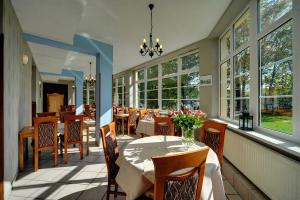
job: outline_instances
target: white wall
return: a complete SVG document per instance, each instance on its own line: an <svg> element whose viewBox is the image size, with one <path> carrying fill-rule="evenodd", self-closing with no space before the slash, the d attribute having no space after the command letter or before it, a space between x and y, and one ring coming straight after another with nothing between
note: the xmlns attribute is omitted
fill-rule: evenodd
<svg viewBox="0 0 300 200"><path fill-rule="evenodd" d="M31 75L32 69L31 64L32 56L27 44L22 38L22 31L18 20L15 14L12 6L10 0L4 0L4 16L3 20L4 40L4 118L4 196L6 200L11 190L11 183L16 177L18 170L18 132L25 126L31 125ZM22 65L22 58L23 54L27 54L29 58L29 61L27 65Z"/></svg>

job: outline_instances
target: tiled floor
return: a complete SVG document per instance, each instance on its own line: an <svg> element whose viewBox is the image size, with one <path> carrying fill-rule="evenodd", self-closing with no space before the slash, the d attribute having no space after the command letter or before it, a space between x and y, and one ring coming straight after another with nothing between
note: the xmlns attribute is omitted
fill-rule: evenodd
<svg viewBox="0 0 300 200"><path fill-rule="evenodd" d="M106 175L106 166L102 148L94 146L94 140L95 142L94 134L91 134L90 139L90 155L86 157L86 148L84 145L84 159L80 161L79 154L79 148L69 147L69 160L68 164L63 164L63 157L59 156L59 167L53 167L53 158L51 152L47 153L42 153L40 157L40 164L38 172L33 172L32 158L27 162L25 171L19 174L18 178L13 184L13 190L10 196L9 200L19 200L23 199L27 200L32 199L49 199L96 200L105 199L105 193L107 184ZM227 197L230 200L237 200L241 199L240 197L228 182L224 178L224 185ZM123 147L134 138L126 136L118 136L118 142L121 148ZM126 199L123 197L118 197L118 199Z"/></svg>

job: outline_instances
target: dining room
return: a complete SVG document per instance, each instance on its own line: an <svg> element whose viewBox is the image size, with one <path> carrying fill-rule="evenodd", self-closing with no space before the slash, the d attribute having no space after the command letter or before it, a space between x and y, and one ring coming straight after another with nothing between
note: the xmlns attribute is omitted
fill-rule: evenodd
<svg viewBox="0 0 300 200"><path fill-rule="evenodd" d="M2 0L0 4L1 15L0 32L1 97L0 136L0 200L45 199L107 200L111 199L142 200L237 200L300 199L299 187L300 183L300 94L299 90L300 80L300 39L296 36L300 34L300 0L190 0L186 1L174 0L126 0L122 1L64 0L43 1L29 0Z"/></svg>

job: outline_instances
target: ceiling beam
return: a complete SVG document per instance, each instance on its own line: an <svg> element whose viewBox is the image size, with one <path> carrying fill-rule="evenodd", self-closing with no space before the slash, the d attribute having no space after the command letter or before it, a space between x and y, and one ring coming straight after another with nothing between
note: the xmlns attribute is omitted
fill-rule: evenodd
<svg viewBox="0 0 300 200"><path fill-rule="evenodd" d="M84 54L93 55L91 56L96 56L98 52L85 49L68 44L63 42L57 41L50 39L34 35L26 33L23 34L23 39L28 42L30 42L38 44L52 47L62 49L69 51L72 51Z"/></svg>

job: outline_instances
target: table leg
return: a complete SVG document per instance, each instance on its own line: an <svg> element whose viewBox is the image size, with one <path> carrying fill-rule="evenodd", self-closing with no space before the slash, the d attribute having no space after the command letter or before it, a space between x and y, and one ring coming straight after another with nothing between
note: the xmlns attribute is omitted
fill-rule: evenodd
<svg viewBox="0 0 300 200"><path fill-rule="evenodd" d="M122 118L122 133L124 137L124 118Z"/></svg>
<svg viewBox="0 0 300 200"><path fill-rule="evenodd" d="M19 140L20 155L19 162L19 170L22 171L24 170L24 143L22 135L21 137L20 135Z"/></svg>
<svg viewBox="0 0 300 200"><path fill-rule="evenodd" d="M89 127L87 127L86 131L87 129L87 134L86 132L87 136L87 157L89 154Z"/></svg>

